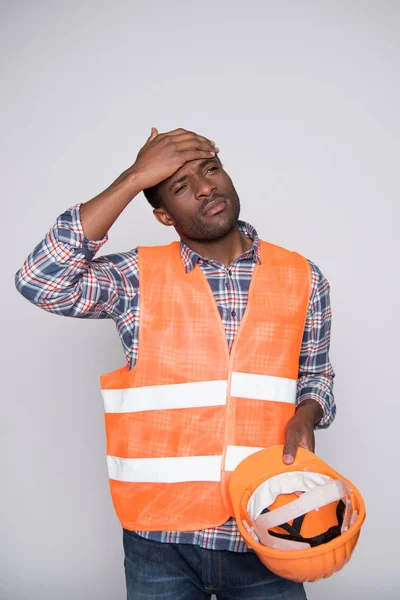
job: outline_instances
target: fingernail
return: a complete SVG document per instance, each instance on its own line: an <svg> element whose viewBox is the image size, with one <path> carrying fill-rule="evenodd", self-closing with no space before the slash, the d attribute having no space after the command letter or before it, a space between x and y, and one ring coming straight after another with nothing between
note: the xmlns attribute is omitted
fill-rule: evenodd
<svg viewBox="0 0 400 600"><path fill-rule="evenodd" d="M219 148L217 147L215 147L216 152L219 152Z"/></svg>
<svg viewBox="0 0 400 600"><path fill-rule="evenodd" d="M286 454L283 457L283 461L287 464L291 464L293 461L293 456Z"/></svg>
<svg viewBox="0 0 400 600"><path fill-rule="evenodd" d="M213 156L215 156L216 153L215 152L211 152L209 153Z"/></svg>

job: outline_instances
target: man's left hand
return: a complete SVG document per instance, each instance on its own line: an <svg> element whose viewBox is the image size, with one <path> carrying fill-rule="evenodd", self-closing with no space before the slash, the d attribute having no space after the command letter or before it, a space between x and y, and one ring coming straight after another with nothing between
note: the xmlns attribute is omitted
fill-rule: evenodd
<svg viewBox="0 0 400 600"><path fill-rule="evenodd" d="M320 404L314 400L310 399L304 401L298 405L295 415L291 418L286 427L285 432L285 443L283 453L283 463L290 464L294 462L297 452L298 447L300 447L314 452L315 446L314 426L321 418L323 413Z"/></svg>

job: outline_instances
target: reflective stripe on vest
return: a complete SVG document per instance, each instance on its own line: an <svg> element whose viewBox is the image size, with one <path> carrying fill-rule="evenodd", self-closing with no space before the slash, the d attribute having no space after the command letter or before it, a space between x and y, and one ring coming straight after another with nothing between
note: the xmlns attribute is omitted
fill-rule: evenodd
<svg viewBox="0 0 400 600"><path fill-rule="evenodd" d="M163 458L122 459L117 457L107 456L110 479L126 482L171 483L197 481L210 481L217 482L221 481L221 474L222 470L233 471L240 462L252 454L264 448L259 448L240 446L228 446L225 459L225 467L220 466L224 456L206 456Z"/></svg>
<svg viewBox="0 0 400 600"><path fill-rule="evenodd" d="M225 405L227 400L227 387L228 381L210 381L130 388L102 390L104 405L106 413L123 413L182 408L192 408L196 407ZM296 395L297 381L284 378L233 372L231 379L231 396L268 401L295 403Z"/></svg>
<svg viewBox="0 0 400 600"><path fill-rule="evenodd" d="M310 267L303 257L261 241L261 265L256 264L250 286L248 304L230 353L220 315L210 286L198 265L190 273L186 273L181 260L179 242L163 247L139 248L140 306L139 348L136 366L131 371L127 366L101 377L104 404L110 486L115 508L124 528L135 530L162 530L189 531L220 525L232 515L228 486L231 473L244 458L262 448L284 442L284 427L295 411L299 356L310 292Z"/></svg>

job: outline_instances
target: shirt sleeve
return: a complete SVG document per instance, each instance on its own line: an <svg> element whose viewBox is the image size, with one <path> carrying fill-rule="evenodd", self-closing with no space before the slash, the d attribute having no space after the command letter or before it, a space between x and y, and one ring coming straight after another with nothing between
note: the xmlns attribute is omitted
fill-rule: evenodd
<svg viewBox="0 0 400 600"><path fill-rule="evenodd" d="M127 311L129 305L138 292L139 285L138 274L138 256L137 249L125 253L113 254L94 259L95 255L108 239L107 235L100 240L92 241L85 237L80 218L80 203L70 208L58 217L56 222L44 238L29 255L15 276L16 288L23 296L38 307L55 314L72 317L101 319L106 318L116 319Z"/></svg>
<svg viewBox="0 0 400 600"><path fill-rule="evenodd" d="M310 297L301 349L299 365L299 374L297 388L297 405L307 399L316 400L322 407L323 415L320 421L316 424L316 429L328 428L336 417L336 407L333 392L333 382L335 375L329 356L331 324L330 286L327 280L317 266L309 260L312 278Z"/></svg>

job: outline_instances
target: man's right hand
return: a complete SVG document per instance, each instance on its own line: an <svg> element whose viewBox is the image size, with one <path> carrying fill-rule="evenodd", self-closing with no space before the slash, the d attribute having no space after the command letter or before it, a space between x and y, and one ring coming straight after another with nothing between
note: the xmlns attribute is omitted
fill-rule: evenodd
<svg viewBox="0 0 400 600"><path fill-rule="evenodd" d="M146 143L139 152L135 163L120 175L108 188L98 195L80 206L80 214L83 230L88 240L99 240L104 236L121 213L131 200L143 190L154 186L171 176L188 161L215 156L218 151L213 142L202 136L182 129L178 129L164 134L159 134L156 128L152 128L151 134Z"/></svg>
<svg viewBox="0 0 400 600"><path fill-rule="evenodd" d="M125 172L125 176L134 176L135 184L142 190L152 187L171 176L188 161L215 156L218 150L213 142L202 136L184 129L177 129L170 132L159 134L156 128L152 128L150 137L140 151L134 164Z"/></svg>

